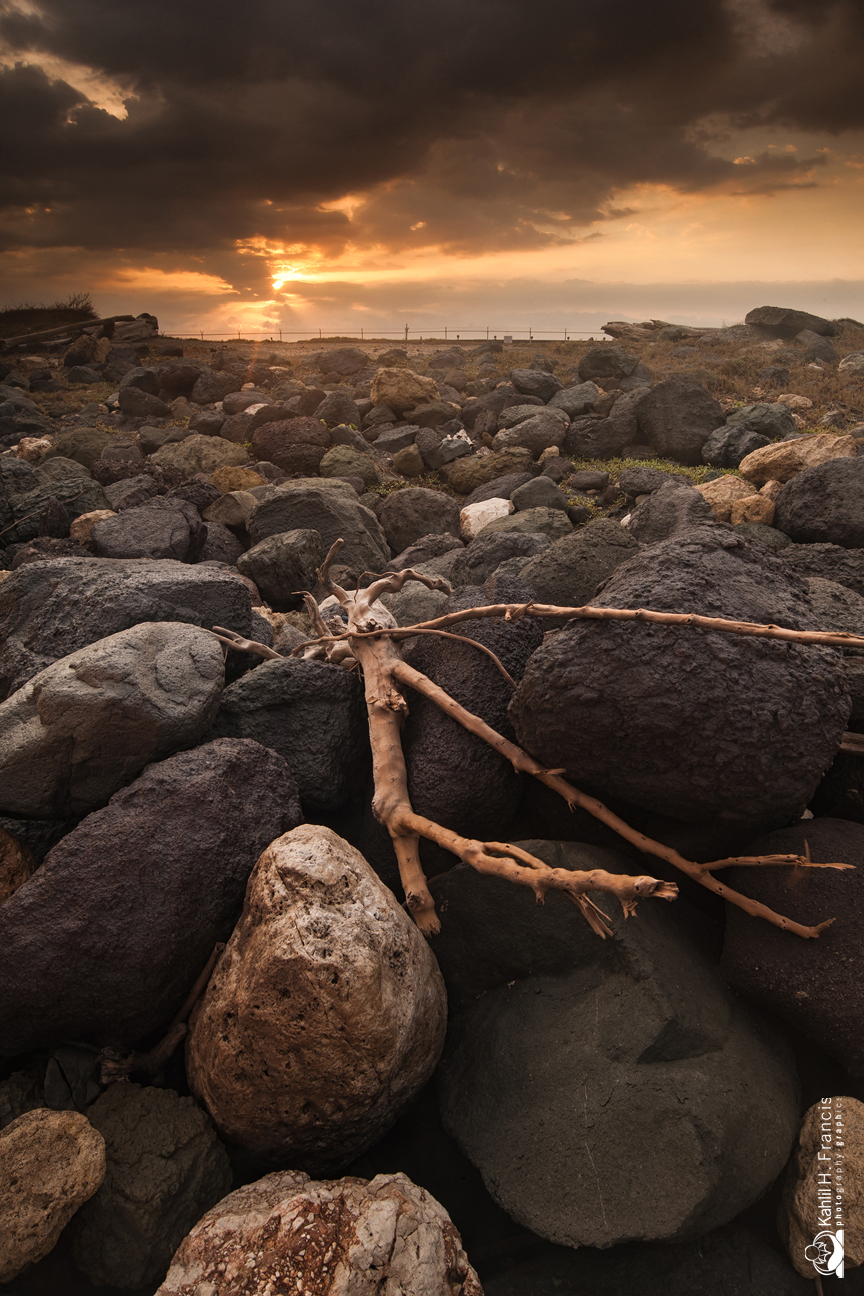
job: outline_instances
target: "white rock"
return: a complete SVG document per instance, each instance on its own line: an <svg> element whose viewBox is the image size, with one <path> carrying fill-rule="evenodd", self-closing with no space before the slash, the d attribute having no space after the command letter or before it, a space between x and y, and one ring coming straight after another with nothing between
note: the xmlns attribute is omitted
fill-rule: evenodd
<svg viewBox="0 0 864 1296"><path fill-rule="evenodd" d="M511 500L500 498L493 498L466 506L460 512L460 529L463 540L472 540L484 527L493 521L511 515L515 510L515 506Z"/></svg>

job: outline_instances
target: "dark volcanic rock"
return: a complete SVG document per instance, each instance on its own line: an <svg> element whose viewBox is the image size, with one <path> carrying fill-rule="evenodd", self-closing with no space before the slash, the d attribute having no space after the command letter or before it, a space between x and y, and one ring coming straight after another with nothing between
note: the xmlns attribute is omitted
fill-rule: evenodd
<svg viewBox="0 0 864 1296"><path fill-rule="evenodd" d="M451 573L452 582L456 585L480 585L506 560L516 557L531 557L547 550L550 545L550 538L542 533L503 532L482 533L475 538L454 563Z"/></svg>
<svg viewBox="0 0 864 1296"><path fill-rule="evenodd" d="M643 438L662 456L687 465L698 465L702 463L702 449L711 433L726 421L721 405L693 377L677 375L653 387L638 406L638 424Z"/></svg>
<svg viewBox="0 0 864 1296"><path fill-rule="evenodd" d="M86 1110L90 1124L106 1139L106 1176L97 1192L75 1216L70 1233L76 1265L98 1285L138 1289L163 1278L176 1248L201 1216L230 1190L232 1179L230 1161L209 1119L191 1097L181 1097L171 1089L125 1083L113 1085Z"/></svg>
<svg viewBox="0 0 864 1296"><path fill-rule="evenodd" d="M288 762L306 812L333 810L346 803L365 777L368 759L368 722L362 687L356 675L326 663L289 658L266 661L226 688L209 737L247 737L275 751Z"/></svg>
<svg viewBox="0 0 864 1296"><path fill-rule="evenodd" d="M267 422L253 431L251 440L253 451L257 459L272 462L288 474L311 475L317 472L324 455L330 444L330 436L325 426L314 417L298 417Z"/></svg>
<svg viewBox="0 0 864 1296"><path fill-rule="evenodd" d="M197 627L172 623L144 623L89 645L47 667L0 705L0 811L27 817L52 819L84 814L105 803L112 794L139 774L145 765L198 742L214 718L225 678L220 645L214 636Z"/></svg>
<svg viewBox="0 0 864 1296"><path fill-rule="evenodd" d="M783 1018L840 1061L853 1076L864 1076L864 951L860 937L864 918L864 825L832 818L816 818L757 839L746 848L745 854L804 854L808 845L812 859L819 863L846 863L855 867L847 871L782 867L737 869L723 874L730 885L797 922L810 926L833 919L818 940L796 941L792 947L786 932L728 905L722 971L730 985L747 998Z"/></svg>
<svg viewBox="0 0 864 1296"><path fill-rule="evenodd" d="M745 456L771 443L769 437L747 428L727 423L713 431L702 446L702 461L716 468L736 468Z"/></svg>
<svg viewBox="0 0 864 1296"><path fill-rule="evenodd" d="M441 492L418 487L395 491L388 496L378 514L388 542L395 553L399 553L425 534L450 532L455 538L460 535L459 506L451 496Z"/></svg>
<svg viewBox="0 0 864 1296"><path fill-rule="evenodd" d="M627 353L621 346L605 344L591 349L580 361L578 373L582 382L595 381L605 390L632 387L650 384L650 372L637 356Z"/></svg>
<svg viewBox="0 0 864 1296"><path fill-rule="evenodd" d="M619 565L639 552L640 546L628 530L613 520L598 519L545 549L522 568L519 577L535 590L537 602L569 607L578 606L591 602L599 584L608 579Z"/></svg>
<svg viewBox="0 0 864 1296"><path fill-rule="evenodd" d="M181 622L210 628L218 623L248 637L251 629L249 591L239 578L205 567L192 568L179 562L105 561L89 558L48 561L20 570L0 584L0 696L6 696L52 662L98 640L144 622Z"/></svg>
<svg viewBox="0 0 864 1296"><path fill-rule="evenodd" d="M280 492L256 505L247 523L250 538L255 545L268 536L295 530L315 530L320 534L326 550L338 539L345 541L337 561L358 570L380 571L391 557L384 532L375 514L360 504L356 491L347 485L326 484L310 479L280 490Z"/></svg>
<svg viewBox="0 0 864 1296"><path fill-rule="evenodd" d="M268 604L276 611L286 611L302 605L302 591L313 589L317 582L317 572L326 557L326 550L319 533L313 530L299 529L268 536L236 559L238 570L253 581Z"/></svg>
<svg viewBox="0 0 864 1296"><path fill-rule="evenodd" d="M195 556L199 538L203 541L202 524L198 510L186 501L159 497L145 504L127 508L123 512L96 522L92 528L91 541L96 551L102 558L131 559L140 558L185 560Z"/></svg>
<svg viewBox="0 0 864 1296"><path fill-rule="evenodd" d="M538 397L544 403L548 401L558 392L562 390L563 384L553 374L540 370L533 370L517 368L512 371L510 377L513 387L521 394Z"/></svg>
<svg viewBox="0 0 864 1296"><path fill-rule="evenodd" d="M837 749L850 709L842 658L834 650L664 625L584 621L572 625L550 640L532 657L510 709L522 745L551 768L565 766L572 781L591 785L601 797L617 797L688 822L720 816L731 824L760 828L800 816ZM801 628L812 626L813 611L806 586L790 577L781 559L717 524L693 529L650 548L617 569L595 605L689 612Z"/></svg>
<svg viewBox="0 0 864 1296"><path fill-rule="evenodd" d="M282 758L251 741L222 739L153 765L59 842L36 872L0 910L0 978L5 986L0 1011L1 1050L12 1054L73 1038L129 1044L169 1022L219 941L227 940L240 909L248 876L260 853L273 839L302 822L295 784Z"/></svg>
<svg viewBox="0 0 864 1296"><path fill-rule="evenodd" d="M835 336L842 330L831 321L797 309L764 306L751 310L745 317L745 323L755 327L766 336L781 339L792 339L803 330L807 329L822 336Z"/></svg>
<svg viewBox="0 0 864 1296"><path fill-rule="evenodd" d="M864 459L845 458L831 460L799 472L785 485L775 500L776 509L774 525L798 543L838 545L850 549L864 549Z"/></svg>
<svg viewBox="0 0 864 1296"><path fill-rule="evenodd" d="M606 896L593 895L610 918L613 938L599 941L575 906L559 893L547 893L545 906L537 907L529 890L460 866L430 884L442 913L442 933L433 942L454 1012L438 1077L443 1122L481 1173L493 1197L517 1221L554 1242L604 1248L633 1240L685 1240L724 1224L763 1194L785 1162L798 1125L797 1083L792 1061L783 1045L733 1001L710 958L696 948L666 905L643 900L632 922ZM523 842L521 846L556 867L632 871L622 856L569 843Z"/></svg>
<svg viewBox="0 0 864 1296"><path fill-rule="evenodd" d="M672 479L652 493L634 510L629 523L629 529L634 538L642 544L654 544L694 526L713 523L714 516L710 505L703 495L688 483Z"/></svg>

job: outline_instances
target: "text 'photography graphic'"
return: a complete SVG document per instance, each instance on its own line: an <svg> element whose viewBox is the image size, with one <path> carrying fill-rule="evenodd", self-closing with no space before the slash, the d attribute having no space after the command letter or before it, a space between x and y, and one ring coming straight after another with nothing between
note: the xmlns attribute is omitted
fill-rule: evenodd
<svg viewBox="0 0 864 1296"><path fill-rule="evenodd" d="M816 1199L817 1205L813 1242L806 1248L805 1255L819 1275L843 1278L844 1273L845 1235L844 1202L844 1175L845 1153L843 1097L823 1098L819 1109L821 1127L820 1146L814 1166L816 1177Z"/></svg>

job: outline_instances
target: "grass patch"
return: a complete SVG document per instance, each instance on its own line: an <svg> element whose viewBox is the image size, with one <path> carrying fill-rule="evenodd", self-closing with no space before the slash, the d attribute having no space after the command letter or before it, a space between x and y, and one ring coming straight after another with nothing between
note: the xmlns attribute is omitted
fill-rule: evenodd
<svg viewBox="0 0 864 1296"><path fill-rule="evenodd" d="M574 469L578 471L594 471L609 472L611 482L618 480L621 474L628 469L649 467L672 475L687 476L696 486L704 483L709 474L740 475L737 469L717 469L707 465L687 467L673 461L658 458L646 459L622 458L613 458L608 460L594 459L573 459Z"/></svg>

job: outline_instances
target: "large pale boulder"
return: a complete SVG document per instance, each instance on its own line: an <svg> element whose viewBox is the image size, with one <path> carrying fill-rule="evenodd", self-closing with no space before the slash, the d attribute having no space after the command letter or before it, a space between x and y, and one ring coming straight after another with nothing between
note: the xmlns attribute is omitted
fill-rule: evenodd
<svg viewBox="0 0 864 1296"><path fill-rule="evenodd" d="M408 369L383 367L377 370L370 387L370 397L375 405L385 405L399 415L418 405L439 401L438 385L434 378L422 376Z"/></svg>
<svg viewBox="0 0 864 1296"><path fill-rule="evenodd" d="M419 931L360 854L328 828L308 824L282 836L263 853L249 881L243 913L195 1013L188 1042L187 1067L190 1083L225 1137L262 1164L293 1164L321 1174L348 1163L386 1131L434 1071L442 1045L446 1018L446 998L434 955Z"/></svg>
<svg viewBox="0 0 864 1296"><path fill-rule="evenodd" d="M242 445L234 444L220 438L196 433L177 443L164 445L151 456L151 462L167 468L177 468L190 477L200 473L210 474L224 466L241 466L250 463L250 456Z"/></svg>
<svg viewBox="0 0 864 1296"><path fill-rule="evenodd" d="M136 777L147 764L197 743L216 715L224 679L221 646L212 634L195 626L157 622L138 625L78 650L39 672L0 706L0 810L25 817L50 819L84 814L105 803L112 794Z"/></svg>
<svg viewBox="0 0 864 1296"><path fill-rule="evenodd" d="M774 443L753 452L742 459L739 468L743 477L757 486L761 486L770 480L776 480L785 483L802 470L838 458L854 458L857 453L857 446L853 436L824 433Z"/></svg>
<svg viewBox="0 0 864 1296"><path fill-rule="evenodd" d="M0 1282L6 1283L51 1252L64 1228L78 1208L96 1192L104 1178L106 1163L104 1139L78 1111L53 1111L41 1108L24 1113L0 1132Z"/></svg>
<svg viewBox="0 0 864 1296"><path fill-rule="evenodd" d="M341 1296L483 1296L480 1283L464 1252L459 1234L445 1211L433 1197L402 1174L380 1174L370 1181L354 1177L333 1181L314 1181L293 1170L271 1174L230 1194L201 1219L179 1248L158 1296L268 1296L278 1290Z"/></svg>

